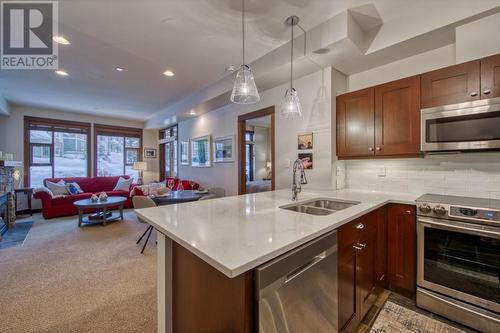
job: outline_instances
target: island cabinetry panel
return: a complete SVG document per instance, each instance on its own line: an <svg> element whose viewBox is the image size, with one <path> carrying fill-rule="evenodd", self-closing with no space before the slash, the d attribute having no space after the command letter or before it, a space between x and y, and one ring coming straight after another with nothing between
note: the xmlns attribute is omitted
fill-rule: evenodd
<svg viewBox="0 0 500 333"><path fill-rule="evenodd" d="M390 204L388 207L387 235L388 239L388 282L390 289L411 297L415 296L416 280L416 215L415 206L396 204Z"/></svg>
<svg viewBox="0 0 500 333"><path fill-rule="evenodd" d="M338 232L339 248L338 286L339 294L339 328L341 332L354 332L360 322L373 304L380 290L377 286L380 282L378 274L383 268L385 260L378 260L378 253L385 251L383 242L385 238L379 236L383 231L379 232L379 228L384 228L384 223L379 222L385 217L385 208L382 208L359 218L339 228Z"/></svg>
<svg viewBox="0 0 500 333"><path fill-rule="evenodd" d="M476 60L469 62L451 66L422 74L421 81L421 98L422 108L426 108L444 105L471 101L480 99L481 94L480 89L480 60Z"/></svg>
<svg viewBox="0 0 500 333"><path fill-rule="evenodd" d="M253 271L244 273L234 278L229 278L177 243L173 242L172 249L172 322L173 332L178 333L228 332L249 333L254 332L254 296Z"/></svg>
<svg viewBox="0 0 500 333"><path fill-rule="evenodd" d="M485 58L481 60L481 98L484 99L498 97L500 97L500 54Z"/></svg>
<svg viewBox="0 0 500 333"><path fill-rule="evenodd" d="M373 156L375 151L374 146L374 87L346 94L337 97L337 153L339 157Z"/></svg>
<svg viewBox="0 0 500 333"><path fill-rule="evenodd" d="M414 155L419 153L420 149L420 75L407 78L380 85L375 88L375 155L383 156L396 155Z"/></svg>

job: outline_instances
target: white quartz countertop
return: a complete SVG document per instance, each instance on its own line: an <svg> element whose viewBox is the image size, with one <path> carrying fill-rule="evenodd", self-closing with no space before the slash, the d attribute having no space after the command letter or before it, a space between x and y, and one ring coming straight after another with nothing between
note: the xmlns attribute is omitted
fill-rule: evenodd
<svg viewBox="0 0 500 333"><path fill-rule="evenodd" d="M285 210L278 207L292 203L290 190L283 190L178 204L136 210L137 214L152 225L160 232L190 251L229 277L235 277L311 240L379 207L389 203L415 204L416 195L404 193L396 193L350 190L329 191L303 189L298 202L316 198L340 199L360 202L361 203L326 216L317 216Z"/></svg>

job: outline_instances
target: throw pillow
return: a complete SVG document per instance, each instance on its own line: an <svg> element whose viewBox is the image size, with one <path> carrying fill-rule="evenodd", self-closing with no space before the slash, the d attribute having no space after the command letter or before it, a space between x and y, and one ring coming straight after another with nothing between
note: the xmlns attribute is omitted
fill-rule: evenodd
<svg viewBox="0 0 500 333"><path fill-rule="evenodd" d="M129 192L130 187L132 180L133 179L126 179L122 177L120 177L117 182L116 187L115 185L114 191L124 191Z"/></svg>
<svg viewBox="0 0 500 333"><path fill-rule="evenodd" d="M48 189L55 195L68 195L69 193L65 183L64 180L60 180L59 182L55 183L48 181L46 183Z"/></svg>
<svg viewBox="0 0 500 333"><path fill-rule="evenodd" d="M74 182L70 182L72 183L66 183L67 188L68 186L68 190L71 194L80 194L85 192L81 189L81 188L78 183ZM73 193L70 187L75 191L76 189L76 193Z"/></svg>

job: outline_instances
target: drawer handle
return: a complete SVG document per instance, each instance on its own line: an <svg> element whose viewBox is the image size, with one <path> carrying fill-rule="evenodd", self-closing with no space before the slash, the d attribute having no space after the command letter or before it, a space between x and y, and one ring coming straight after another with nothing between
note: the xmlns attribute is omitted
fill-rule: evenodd
<svg viewBox="0 0 500 333"><path fill-rule="evenodd" d="M360 223L356 225L355 228L360 230L361 229L365 228L364 227L364 224Z"/></svg>
<svg viewBox="0 0 500 333"><path fill-rule="evenodd" d="M353 248L359 251L361 251L363 248L357 245L353 245Z"/></svg>
<svg viewBox="0 0 500 333"><path fill-rule="evenodd" d="M491 93L491 90L487 89L488 90L484 90L483 93L483 94L487 95Z"/></svg>
<svg viewBox="0 0 500 333"><path fill-rule="evenodd" d="M472 92L470 95L473 97L477 96L478 94L478 92Z"/></svg>
<svg viewBox="0 0 500 333"><path fill-rule="evenodd" d="M366 244L360 243L357 244L357 245L362 248L365 248L366 246Z"/></svg>
<svg viewBox="0 0 500 333"><path fill-rule="evenodd" d="M412 211L410 210L406 210L406 214L408 215L412 215Z"/></svg>

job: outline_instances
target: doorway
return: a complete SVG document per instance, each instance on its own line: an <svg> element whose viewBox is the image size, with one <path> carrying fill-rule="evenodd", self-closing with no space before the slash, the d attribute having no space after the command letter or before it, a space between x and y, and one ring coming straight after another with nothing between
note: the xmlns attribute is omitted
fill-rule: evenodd
<svg viewBox="0 0 500 333"><path fill-rule="evenodd" d="M238 182L239 194L254 193L275 190L275 113L274 106L267 108L239 116L238 119L238 145L240 153L238 159Z"/></svg>

